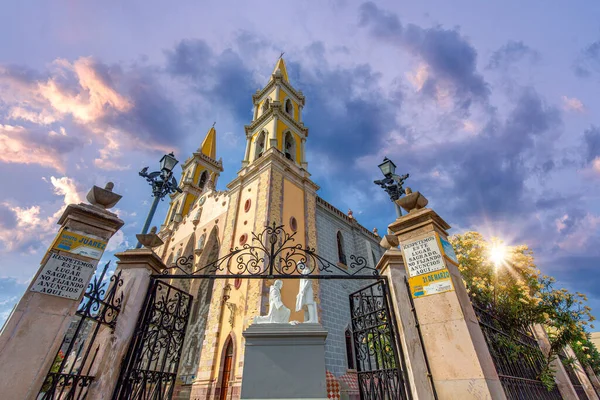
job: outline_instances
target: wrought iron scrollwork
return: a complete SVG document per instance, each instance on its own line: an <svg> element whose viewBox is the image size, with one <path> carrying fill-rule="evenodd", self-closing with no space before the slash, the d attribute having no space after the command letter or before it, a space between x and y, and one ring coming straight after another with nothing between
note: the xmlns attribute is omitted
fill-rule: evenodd
<svg viewBox="0 0 600 400"><path fill-rule="evenodd" d="M153 279L134 335L134 339L125 358L118 384L112 399L121 400L170 399L172 396L184 342L192 301L193 297L179 289L159 280Z"/></svg>
<svg viewBox="0 0 600 400"><path fill-rule="evenodd" d="M313 278L326 279L353 278L362 279L371 277L379 277L379 271L375 268L369 266L366 257L351 255L347 258L350 262L346 265L331 262L317 254L315 249L295 242L296 232L290 234L284 230L284 226L274 224L266 226L264 230L257 234L252 232L252 241L240 247L231 248L229 253L213 262L195 268L193 255L179 257L172 266L168 266L162 273L162 278L213 278L217 275L231 275L250 278L254 277L275 278ZM310 270L308 274L301 274L306 267Z"/></svg>
<svg viewBox="0 0 600 400"><path fill-rule="evenodd" d="M89 283L83 298L67 332L39 393L37 398L41 400L59 399L63 400L80 399L86 398L88 389L94 379L93 372L97 354L100 345L95 342L102 325L113 331L123 302L121 271L107 279L107 272L110 265L110 261L103 268L99 276L95 275L93 280Z"/></svg>

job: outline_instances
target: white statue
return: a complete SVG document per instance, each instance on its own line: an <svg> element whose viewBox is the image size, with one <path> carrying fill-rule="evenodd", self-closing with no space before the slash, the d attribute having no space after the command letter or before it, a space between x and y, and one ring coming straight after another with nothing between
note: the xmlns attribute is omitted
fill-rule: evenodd
<svg viewBox="0 0 600 400"><path fill-rule="evenodd" d="M296 301L296 311L305 310L304 315L304 323L318 323L317 309L314 299L313 285L311 279L304 278L300 280L299 291ZM310 274L310 269L302 263L298 263L298 268L304 276Z"/></svg>
<svg viewBox="0 0 600 400"><path fill-rule="evenodd" d="M254 323L260 324L269 323L289 323L290 311L283 303L281 297L281 289L283 285L283 280L276 280L270 288L269 299L269 313L265 316L258 316L254 318Z"/></svg>

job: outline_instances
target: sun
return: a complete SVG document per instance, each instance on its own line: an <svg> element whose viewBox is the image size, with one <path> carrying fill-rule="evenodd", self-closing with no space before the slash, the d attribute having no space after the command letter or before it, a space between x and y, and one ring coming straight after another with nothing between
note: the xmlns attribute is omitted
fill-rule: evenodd
<svg viewBox="0 0 600 400"><path fill-rule="evenodd" d="M494 244L493 244L490 250L490 259L494 264L496 267L504 263L506 259L507 250L505 245L500 244L496 243Z"/></svg>

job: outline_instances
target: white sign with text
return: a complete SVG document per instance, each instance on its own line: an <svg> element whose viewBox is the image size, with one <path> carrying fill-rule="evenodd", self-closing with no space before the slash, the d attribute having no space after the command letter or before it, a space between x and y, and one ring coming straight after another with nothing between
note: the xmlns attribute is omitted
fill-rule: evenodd
<svg viewBox="0 0 600 400"><path fill-rule="evenodd" d="M444 260L435 235L407 243L402 243L402 249L404 253L404 259L409 277L412 277L432 272L445 268Z"/></svg>
<svg viewBox="0 0 600 400"><path fill-rule="evenodd" d="M87 286L91 277L94 273L96 268L96 263L89 262L62 255L51 253L50 257L31 288L31 291L42 293L74 300L78 299Z"/></svg>

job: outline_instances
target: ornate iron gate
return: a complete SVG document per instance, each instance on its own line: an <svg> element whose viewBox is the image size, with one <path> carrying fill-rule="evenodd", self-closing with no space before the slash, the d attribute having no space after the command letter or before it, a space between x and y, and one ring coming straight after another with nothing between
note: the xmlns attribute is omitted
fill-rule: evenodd
<svg viewBox="0 0 600 400"><path fill-rule="evenodd" d="M174 388L192 301L192 296L181 290L157 279L153 279L150 286L134 335L133 339L123 363L117 387L113 396L113 400L155 400L170 399Z"/></svg>
<svg viewBox="0 0 600 400"><path fill-rule="evenodd" d="M411 395L406 383L404 360L395 323L395 318L389 300L389 292L386 280L379 280L350 295L350 305L356 363L361 400L389 400L410 399Z"/></svg>

